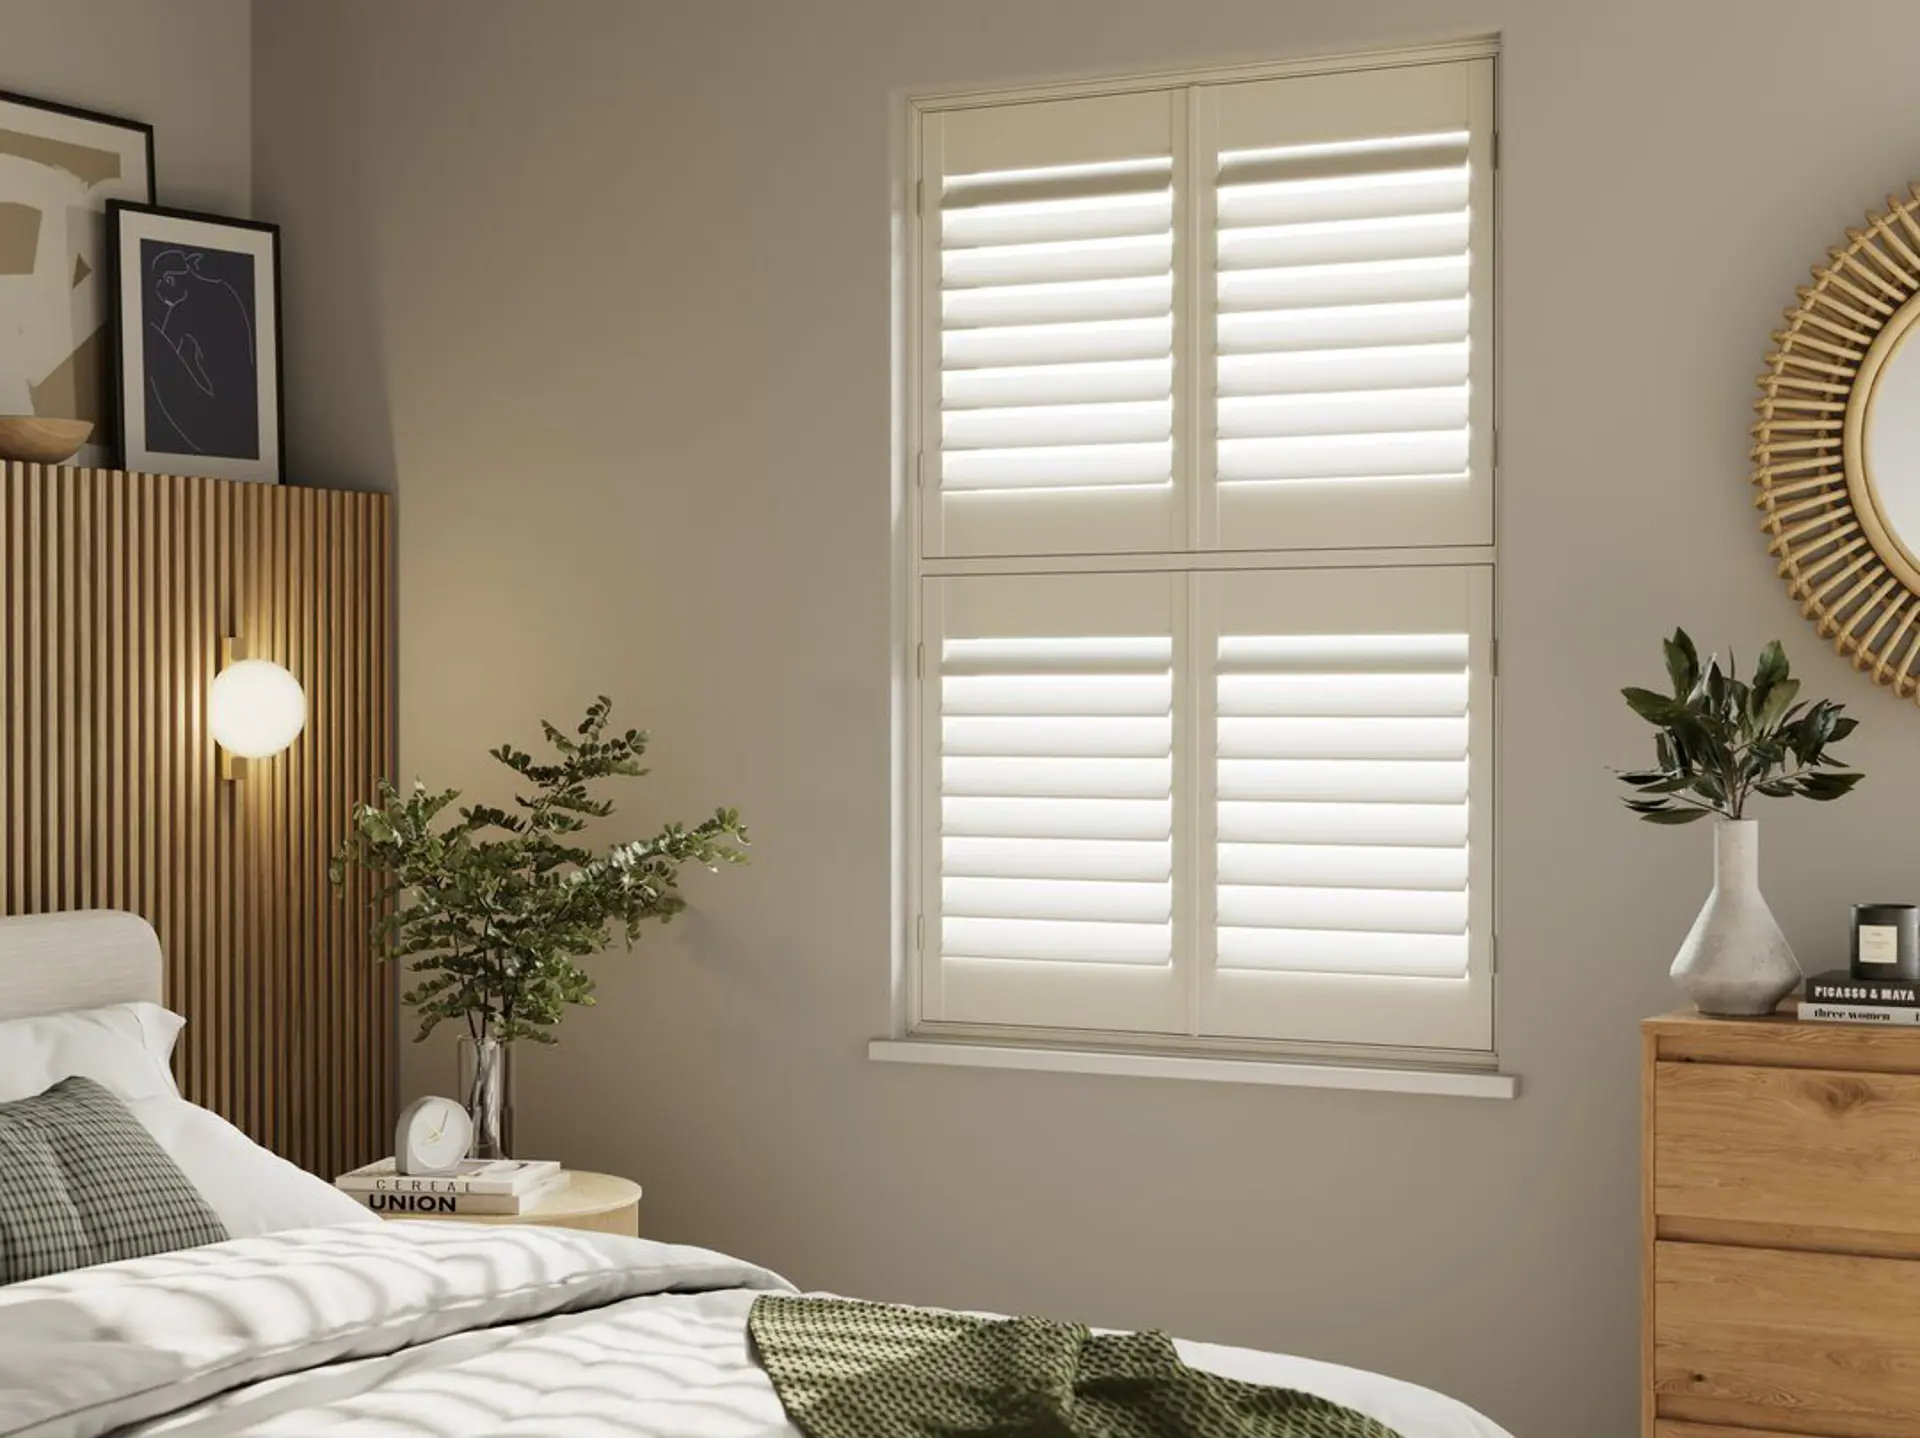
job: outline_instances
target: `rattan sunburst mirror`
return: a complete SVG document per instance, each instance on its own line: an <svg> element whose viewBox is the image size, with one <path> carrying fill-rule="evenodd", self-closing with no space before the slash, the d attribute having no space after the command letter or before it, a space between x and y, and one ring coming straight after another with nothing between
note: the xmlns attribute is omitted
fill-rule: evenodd
<svg viewBox="0 0 1920 1438"><path fill-rule="evenodd" d="M1920 183L1904 199L1889 197L1885 211L1868 215L1866 229L1851 229L1798 295L1760 377L1752 477L1770 554L1806 617L1876 683L1920 702Z"/></svg>

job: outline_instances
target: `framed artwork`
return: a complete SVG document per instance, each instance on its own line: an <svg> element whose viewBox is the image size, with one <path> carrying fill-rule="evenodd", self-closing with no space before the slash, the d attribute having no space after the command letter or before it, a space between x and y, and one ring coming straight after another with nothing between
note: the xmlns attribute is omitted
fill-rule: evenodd
<svg viewBox="0 0 1920 1438"><path fill-rule="evenodd" d="M107 463L117 448L111 392L111 350L106 208L113 201L151 203L154 197L153 129L139 122L0 92L0 415L85 419L94 425L92 438L72 462L88 466Z"/></svg>
<svg viewBox="0 0 1920 1438"><path fill-rule="evenodd" d="M120 463L125 469L277 483L282 470L282 410L278 225L115 201L108 207L115 350L113 364Z"/></svg>

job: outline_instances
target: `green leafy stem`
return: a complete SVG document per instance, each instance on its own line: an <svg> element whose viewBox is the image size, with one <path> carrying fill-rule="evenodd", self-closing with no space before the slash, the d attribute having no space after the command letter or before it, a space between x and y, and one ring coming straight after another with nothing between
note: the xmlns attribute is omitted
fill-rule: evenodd
<svg viewBox="0 0 1920 1438"><path fill-rule="evenodd" d="M668 824L652 837L589 849L577 837L588 825L613 815L613 802L594 793L603 780L641 776L648 735L637 730L608 734L612 703L601 695L571 735L542 722L554 759L545 763L508 744L488 752L527 784L511 810L478 804L452 810L460 791L428 789L418 781L405 794L383 778L374 803L353 806L347 838L330 864L330 880L342 888L352 868L368 872L376 951L383 960L405 963L415 982L401 997L418 1012L420 1040L446 1020L464 1021L473 1039L554 1041L550 1031L571 1005L592 1005L595 982L579 962L608 948L618 934L630 949L649 921L668 922L686 906L676 887L681 867L745 863L748 837L736 810L722 808L697 825Z"/></svg>
<svg viewBox="0 0 1920 1438"><path fill-rule="evenodd" d="M1800 682L1790 676L1788 661L1777 639L1763 648L1750 682L1736 678L1731 654L1724 670L1715 654L1702 663L1687 632L1678 629L1663 644L1671 694L1631 686L1621 691L1630 709L1655 727L1656 768L1615 772L1636 794L1624 800L1629 809L1648 822L1670 825L1689 823L1713 814L1738 821L1754 796L1832 801L1849 793L1864 775L1850 771L1826 749L1851 734L1858 725L1833 701L1798 701Z"/></svg>

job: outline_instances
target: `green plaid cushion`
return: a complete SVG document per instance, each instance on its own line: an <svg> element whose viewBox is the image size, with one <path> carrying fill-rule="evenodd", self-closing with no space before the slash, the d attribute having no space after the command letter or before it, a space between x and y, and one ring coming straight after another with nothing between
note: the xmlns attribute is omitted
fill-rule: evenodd
<svg viewBox="0 0 1920 1438"><path fill-rule="evenodd" d="M91 1079L72 1076L35 1097L0 1105L0 1283L11 1283L90 1265L220 1241L229 1237L223 1225L182 1172L116 1096Z"/></svg>

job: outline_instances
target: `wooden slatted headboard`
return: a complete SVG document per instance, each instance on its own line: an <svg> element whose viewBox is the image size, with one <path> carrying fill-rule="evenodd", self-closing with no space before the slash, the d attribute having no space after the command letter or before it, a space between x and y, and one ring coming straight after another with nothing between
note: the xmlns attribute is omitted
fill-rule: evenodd
<svg viewBox="0 0 1920 1438"><path fill-rule="evenodd" d="M326 857L341 839L349 807L394 767L390 501L381 495L7 463L0 467L0 915L102 908L132 910L153 924L165 955L167 1002L190 1020L176 1060L183 1091L293 1161L328 1177L388 1151L393 1107L394 986L369 955L362 889L340 903L326 885ZM287 754L252 764L238 783L223 780L204 714L224 635L291 669L308 693L309 725Z"/></svg>

